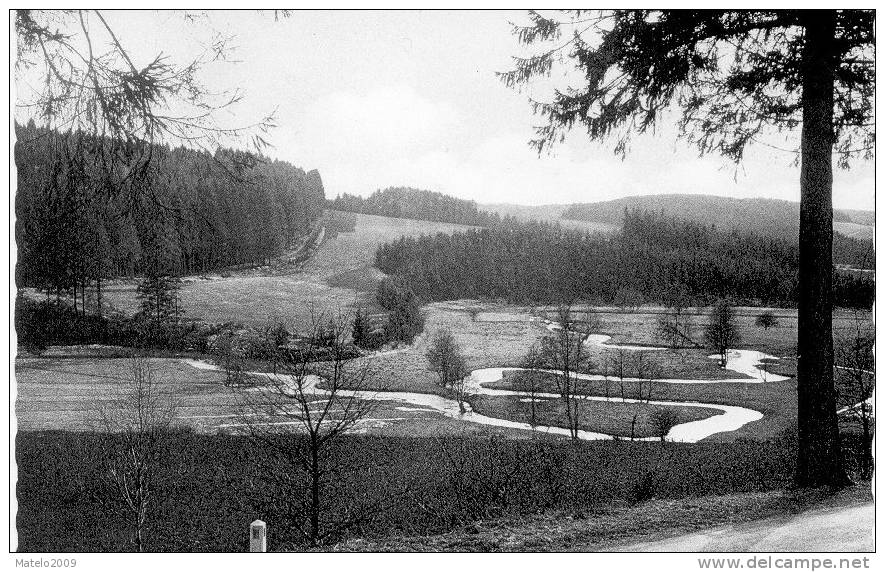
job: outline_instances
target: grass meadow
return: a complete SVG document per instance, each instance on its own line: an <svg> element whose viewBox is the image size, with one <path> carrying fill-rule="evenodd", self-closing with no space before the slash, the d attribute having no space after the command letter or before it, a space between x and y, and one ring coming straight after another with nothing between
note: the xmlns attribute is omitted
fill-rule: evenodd
<svg viewBox="0 0 885 572"><path fill-rule="evenodd" d="M449 233L471 228L463 225L357 214L354 232L338 232L322 243L312 257L286 274L275 272L236 271L186 279L180 291L181 304L187 318L216 323L239 322L249 325L262 325L271 317L279 317L292 327L305 326L310 320L311 306L318 312L351 311L362 306L377 311L374 298L375 288L384 275L373 267L375 250L382 244L403 236L418 236L424 234ZM131 279L110 282L104 289L105 300L113 307L127 314L135 313L139 307L135 296L136 282Z"/></svg>

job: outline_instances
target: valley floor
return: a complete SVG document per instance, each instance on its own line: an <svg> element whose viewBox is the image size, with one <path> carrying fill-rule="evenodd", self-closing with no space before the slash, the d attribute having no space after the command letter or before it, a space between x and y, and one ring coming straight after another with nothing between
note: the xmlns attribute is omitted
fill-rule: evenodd
<svg viewBox="0 0 885 572"><path fill-rule="evenodd" d="M711 434L700 443L673 445L682 457L669 476L671 486L693 487L656 500L627 504L624 490L616 502L572 512L482 519L439 535L352 539L334 547L340 550L612 550L635 542L658 542L666 535L684 534L814 508L829 502L853 507L870 499L862 487L843 492L832 501L814 493L785 492L793 452L786 444L796 419L795 351L796 331L795 309L774 309L779 323L767 329L754 324L760 308L738 308L737 320L743 336L739 348L771 354L761 370L786 378L760 383L751 376L720 368L704 348L652 351L634 348L630 353L643 352L664 378L696 381L684 384L657 383L654 397L698 422L721 414L716 405L750 409L761 415L740 426ZM314 256L290 275L252 273L192 280L183 285L182 298L187 317L212 322L233 320L259 326L271 315L282 315L291 327L302 323L314 302L332 310L371 307L380 273L370 265L376 245L405 234L458 230L457 226L360 216L355 231L324 242ZM367 367L372 390L429 396L452 405L452 391L441 387L425 356L433 333L448 328L464 354L468 370L519 368L528 350L550 332L548 308L517 306L493 301L461 300L424 305L425 331L412 344L361 357L354 365ZM47 456L65 456L59 443L70 437L42 434L46 431L87 431L95 427L101 409L121 394L131 372L124 347L53 347L41 357L21 354L15 360L15 410L18 427L29 445ZM527 430L526 403L516 395L491 395L486 391L470 400L475 414L508 422L492 427L463 419L405 399L387 399L355 428L372 438L417 439L408 446L429 447L428 443L466 436L490 437L515 448L534 438L540 443L566 440L564 436ZM207 367L209 356L158 354L149 359L158 381L179 399L177 421L195 429L201 438L224 440L243 432L243 389L224 386L224 373ZM605 374L617 344L644 347L659 344L655 331L661 308L578 308L594 320L594 333L608 340L587 346L592 364L586 374ZM24 506L32 512L18 517L33 544L61 510L74 524L82 517L77 501L83 490L65 489L64 495L40 484L49 464L31 467L32 496ZM630 412L621 404L594 401L581 429L624 437L629 435ZM238 541L243 507L231 506L237 495L230 491L211 500L228 515L231 538L216 546L210 524L205 524L203 544L177 548L184 550L231 549ZM122 284L107 293L119 309L132 311L134 286ZM657 443L592 443L594 454L624 446L664 455ZM587 396L604 396L612 388L587 378L579 383L578 392ZM835 316L835 331L850 330L858 316L842 311ZM503 373L487 389L513 390L514 378ZM651 438L651 409L640 418L638 436ZM550 407L543 422L562 428L561 412ZM211 495L228 476L211 474L213 481L200 484ZM618 486L630 487L642 472L619 477ZM724 452L743 472L731 472L719 455ZM112 549L117 545L99 538L95 549ZM704 309L695 309L698 332L704 322ZM84 547L74 534L70 546ZM743 454L747 446L756 452L752 458ZM727 493L711 496L707 487ZM60 483L71 480L56 470ZM679 404L692 401L692 409Z"/></svg>

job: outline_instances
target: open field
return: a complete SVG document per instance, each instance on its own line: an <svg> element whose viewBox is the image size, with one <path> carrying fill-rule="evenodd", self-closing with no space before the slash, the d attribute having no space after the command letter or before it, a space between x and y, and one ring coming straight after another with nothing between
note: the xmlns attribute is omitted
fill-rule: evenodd
<svg viewBox="0 0 885 572"><path fill-rule="evenodd" d="M871 240L874 238L875 230L875 226L871 224L864 224L853 222L833 222L833 230L851 238L866 240Z"/></svg>
<svg viewBox="0 0 885 572"><path fill-rule="evenodd" d="M652 400L686 402L686 401L746 407L761 412L764 418L745 425L736 431L714 435L705 440L712 441L729 441L742 438L767 439L795 426L797 405L795 379L771 383L739 383L679 384L655 383L652 389ZM611 381L606 388L606 382L580 380L576 385L576 391L582 394L598 396L611 396L616 400L619 393L619 382ZM555 391L555 382L549 374L531 374L538 377L538 391ZM492 385L504 389L514 389L518 373L505 374L504 381ZM637 393L636 384L625 380L625 393L628 397ZM680 414L687 410L681 409Z"/></svg>
<svg viewBox="0 0 885 572"><path fill-rule="evenodd" d="M354 232L342 232L324 241L310 259L288 274L270 273L263 275L254 271L230 272L186 279L180 291L181 303L186 317L216 323L235 321L250 325L260 325L270 317L279 317L292 326L305 325L310 317L309 305L313 304L317 311L337 312L363 307L375 308L374 291L383 274L373 267L375 250L382 244L403 236L457 232L471 227L462 225L357 214ZM115 308L129 314L136 312L138 305L135 295L136 281L113 281L103 288L106 301Z"/></svg>
<svg viewBox="0 0 885 572"><path fill-rule="evenodd" d="M652 437L657 437L653 420L654 413L665 409L674 411L678 417L678 423L694 421L720 414L720 410L691 407L669 407L653 405L638 405L614 400L610 402L596 401L587 401L580 404L580 417L579 428L586 431L606 433L629 439L631 435L631 422L634 411L638 413L633 435L637 439ZM493 417L516 420L527 423L531 423L531 404L511 397L483 396L472 397L471 402L474 411ZM561 400L548 398L536 400L536 424L550 426L563 425L566 414Z"/></svg>
<svg viewBox="0 0 885 572"><path fill-rule="evenodd" d="M114 406L114 401L123 395L126 381L131 379L131 362L125 358L19 358L16 362L17 397L15 408L19 430L28 431L59 429L81 431L101 428L99 421L102 409ZM235 432L242 430L243 414L249 414L250 410L242 389L225 386L223 372L200 369L174 358L151 358L149 362L160 390L172 392L177 403L176 423L188 426L202 433ZM431 410L412 407L406 402L389 401L380 403L369 418L362 421L357 429L390 435L417 435L460 432L466 425L445 417ZM518 431L508 431L512 437L527 437ZM468 423L467 431L480 428ZM429 421L433 430L426 429Z"/></svg>
<svg viewBox="0 0 885 572"><path fill-rule="evenodd" d="M740 332L740 339L735 348L753 349L779 357L791 357L796 355L797 325L797 310L792 308L775 308L739 306L735 308L736 323ZM581 320L589 318L596 326L593 331L612 336L611 342L617 344L660 345L660 339L656 331L658 319L665 310L663 307L646 305L633 309L597 306L576 306L576 319ZM833 328L835 338L844 333L850 333L858 323L869 323L872 318L871 312L836 309L833 315ZM686 312L694 325L692 338L703 344L703 334L710 308L691 308ZM776 325L766 329L755 324L756 316L767 311L771 311L778 321ZM555 320L555 309L537 308L538 313L546 313Z"/></svg>
<svg viewBox="0 0 885 572"><path fill-rule="evenodd" d="M460 301L425 305L426 330L412 345L357 359L357 366L365 365L370 373L370 387L381 390L429 393L451 398L452 392L439 386L436 374L430 370L424 353L435 330L448 327L465 354L468 368L517 367L530 347L548 333L543 320L533 315L530 308L472 301ZM21 357L15 367L20 396L16 407L22 429L83 429L102 401L114 394L107 389L128 377L128 360L100 356L121 356L120 351L98 347L63 351L53 347L44 358ZM767 438L789 428L795 416L795 383L791 381L765 384L708 384L684 385L656 384L654 399L744 406L763 412L764 418L731 433L712 437L717 440L729 440L743 436ZM224 387L222 372L200 370L172 357L152 359L158 378L178 393L182 401L181 420L202 432L236 430L241 406L236 390ZM479 430L477 425L450 418L432 410L412 407L406 402L383 401L364 428L374 433L405 435L430 435L438 432L449 433L465 426L470 431ZM709 350L643 352L661 373L661 377L704 379L736 378L741 375L720 369L707 355ZM592 415L587 416L588 429L629 436L629 423L617 404L594 404ZM524 420L524 408L517 398L477 399L478 412L505 419ZM641 316L607 314L609 327L630 325L638 330ZM595 364L591 373L604 373L605 346L591 346ZM605 395L601 383L582 382L583 393ZM717 412L696 408L687 413L691 420ZM512 437L527 437L530 432L516 429L499 430ZM643 435L648 434L648 415L642 418ZM470 308L482 309L472 317ZM785 326L779 330L783 335L790 331Z"/></svg>

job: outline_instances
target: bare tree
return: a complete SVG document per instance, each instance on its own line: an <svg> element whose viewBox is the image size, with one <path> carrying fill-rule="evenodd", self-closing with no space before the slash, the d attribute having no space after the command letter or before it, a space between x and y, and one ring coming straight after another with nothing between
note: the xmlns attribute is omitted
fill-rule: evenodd
<svg viewBox="0 0 885 572"><path fill-rule="evenodd" d="M516 381L516 386L517 390L525 394L528 406L529 422L533 428L537 426L538 416L538 395L541 390L541 385L538 377L539 373L537 370L544 368L544 360L540 349L537 345L533 345L522 361L521 366L525 371L519 372Z"/></svg>
<svg viewBox="0 0 885 572"><path fill-rule="evenodd" d="M558 392L565 408L568 428L572 439L577 440L581 421L581 404L584 397L577 394L576 387L577 379L575 375L579 370L589 367L590 361L584 347L588 334L580 329L575 319L571 303L558 306L557 313L558 327L541 341L541 352L544 362L549 368L557 370L555 378Z"/></svg>
<svg viewBox="0 0 885 572"><path fill-rule="evenodd" d="M694 324L693 317L689 312L690 297L684 287L672 287L666 295L667 310L659 316L657 327L658 336L667 346L673 349L679 349L686 346L699 347L693 339Z"/></svg>
<svg viewBox="0 0 885 572"><path fill-rule="evenodd" d="M466 413L464 402L464 383L468 373L464 357L450 330L446 329L441 329L436 331L426 354L431 370L438 374L441 387L451 388L455 391L461 413Z"/></svg>
<svg viewBox="0 0 885 572"><path fill-rule="evenodd" d="M874 419L871 399L875 388L874 358L875 334L873 327L869 322L856 319L854 330L848 335L840 337L835 344L836 356L836 375L839 382L838 402L844 409L846 414L858 420L861 426L862 436L861 467L861 478L868 479L872 477L873 467L873 456L872 445L874 426Z"/></svg>
<svg viewBox="0 0 885 572"><path fill-rule="evenodd" d="M348 530L376 518L381 510L380 501L368 501L335 494L346 480L362 467L341 452L341 439L376 409L366 367L355 362L357 355L346 342L352 328L351 322L342 314L328 321L321 315L314 314L308 332L300 338L296 346L285 351L275 374L266 374L266 383L243 393L242 423L259 452L259 462L262 478L272 485L275 493L271 509L296 535L301 542L316 547L333 540Z"/></svg>
<svg viewBox="0 0 885 572"><path fill-rule="evenodd" d="M630 363L630 372L634 379L627 383L621 382L621 394L622 402L629 404L631 414L630 439L634 440L636 436L636 428L639 418L647 409L652 398L655 382L658 376L657 367L647 357L645 352L639 351L634 354Z"/></svg>
<svg viewBox="0 0 885 572"><path fill-rule="evenodd" d="M606 351L605 362L605 394L607 399L610 399L610 379L617 379L619 384L619 392L622 398L625 396L625 378L629 377L630 361L630 351L621 348Z"/></svg>
<svg viewBox="0 0 885 572"><path fill-rule="evenodd" d="M740 333L735 318L734 310L727 300L721 299L714 307L710 315L705 331L705 337L709 346L720 355L720 366L725 367L728 358L727 353L740 339Z"/></svg>
<svg viewBox="0 0 885 572"><path fill-rule="evenodd" d="M104 505L123 516L129 524L135 549L140 553L144 548L144 530L151 510L155 507L166 484L161 470L167 462L166 453L169 449L177 406L172 392L161 388L147 359L134 356L131 360L131 377L123 382L121 395L107 402L98 412L98 424L102 434L97 434L100 474L102 479L101 500Z"/></svg>
<svg viewBox="0 0 885 572"><path fill-rule="evenodd" d="M221 366L225 373L226 377L225 383L229 386L237 386L242 384L246 377L244 369L245 364L244 355L243 341L240 336L229 329L218 334L215 343L215 351L217 352Z"/></svg>

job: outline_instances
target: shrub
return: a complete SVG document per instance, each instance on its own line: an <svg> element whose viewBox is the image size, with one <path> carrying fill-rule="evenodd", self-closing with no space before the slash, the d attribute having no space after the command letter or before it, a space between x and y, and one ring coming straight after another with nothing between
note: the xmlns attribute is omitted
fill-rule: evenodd
<svg viewBox="0 0 885 572"><path fill-rule="evenodd" d="M679 415L676 410L668 408L661 408L655 410L652 414L652 425L654 429L654 434L660 438L661 442L665 441L667 435L671 429L680 423Z"/></svg>
<svg viewBox="0 0 885 572"><path fill-rule="evenodd" d="M762 327L766 330L777 325L778 321L772 312L767 311L758 315L755 321L755 323L758 327Z"/></svg>
<svg viewBox="0 0 885 572"><path fill-rule="evenodd" d="M332 511L342 510L349 498L375 499L384 508L355 533L362 537L442 534L469 521L502 515L534 514L541 510L582 512L611 506L612 502L692 497L790 487L795 451L788 438L761 442L674 444L663 454L658 444L638 442L571 442L563 440L511 440L490 433L483 437L448 436L435 439L411 437L347 435L339 444L343 456L368 469L354 472L340 482L340 495L330 499ZM272 509L279 497L263 483L255 460L259 454L246 437L231 435L193 435L163 467L174 477L169 499L158 507L146 549L160 551L242 551L244 514L255 515L280 531L280 522ZM118 524L96 500L86 458L90 459L88 434L57 432L19 432L16 437L16 459L20 473L17 487L19 550L35 552L119 550L126 539L117 534ZM276 536L268 548L277 549L287 539Z"/></svg>
<svg viewBox="0 0 885 572"><path fill-rule="evenodd" d="M83 315L74 311L73 307L61 300L53 300L33 301L18 294L15 309L15 325L20 343L25 347L30 346L34 349L41 351L49 345L67 345L97 343L105 343L108 330L108 320L102 317L93 315Z"/></svg>

